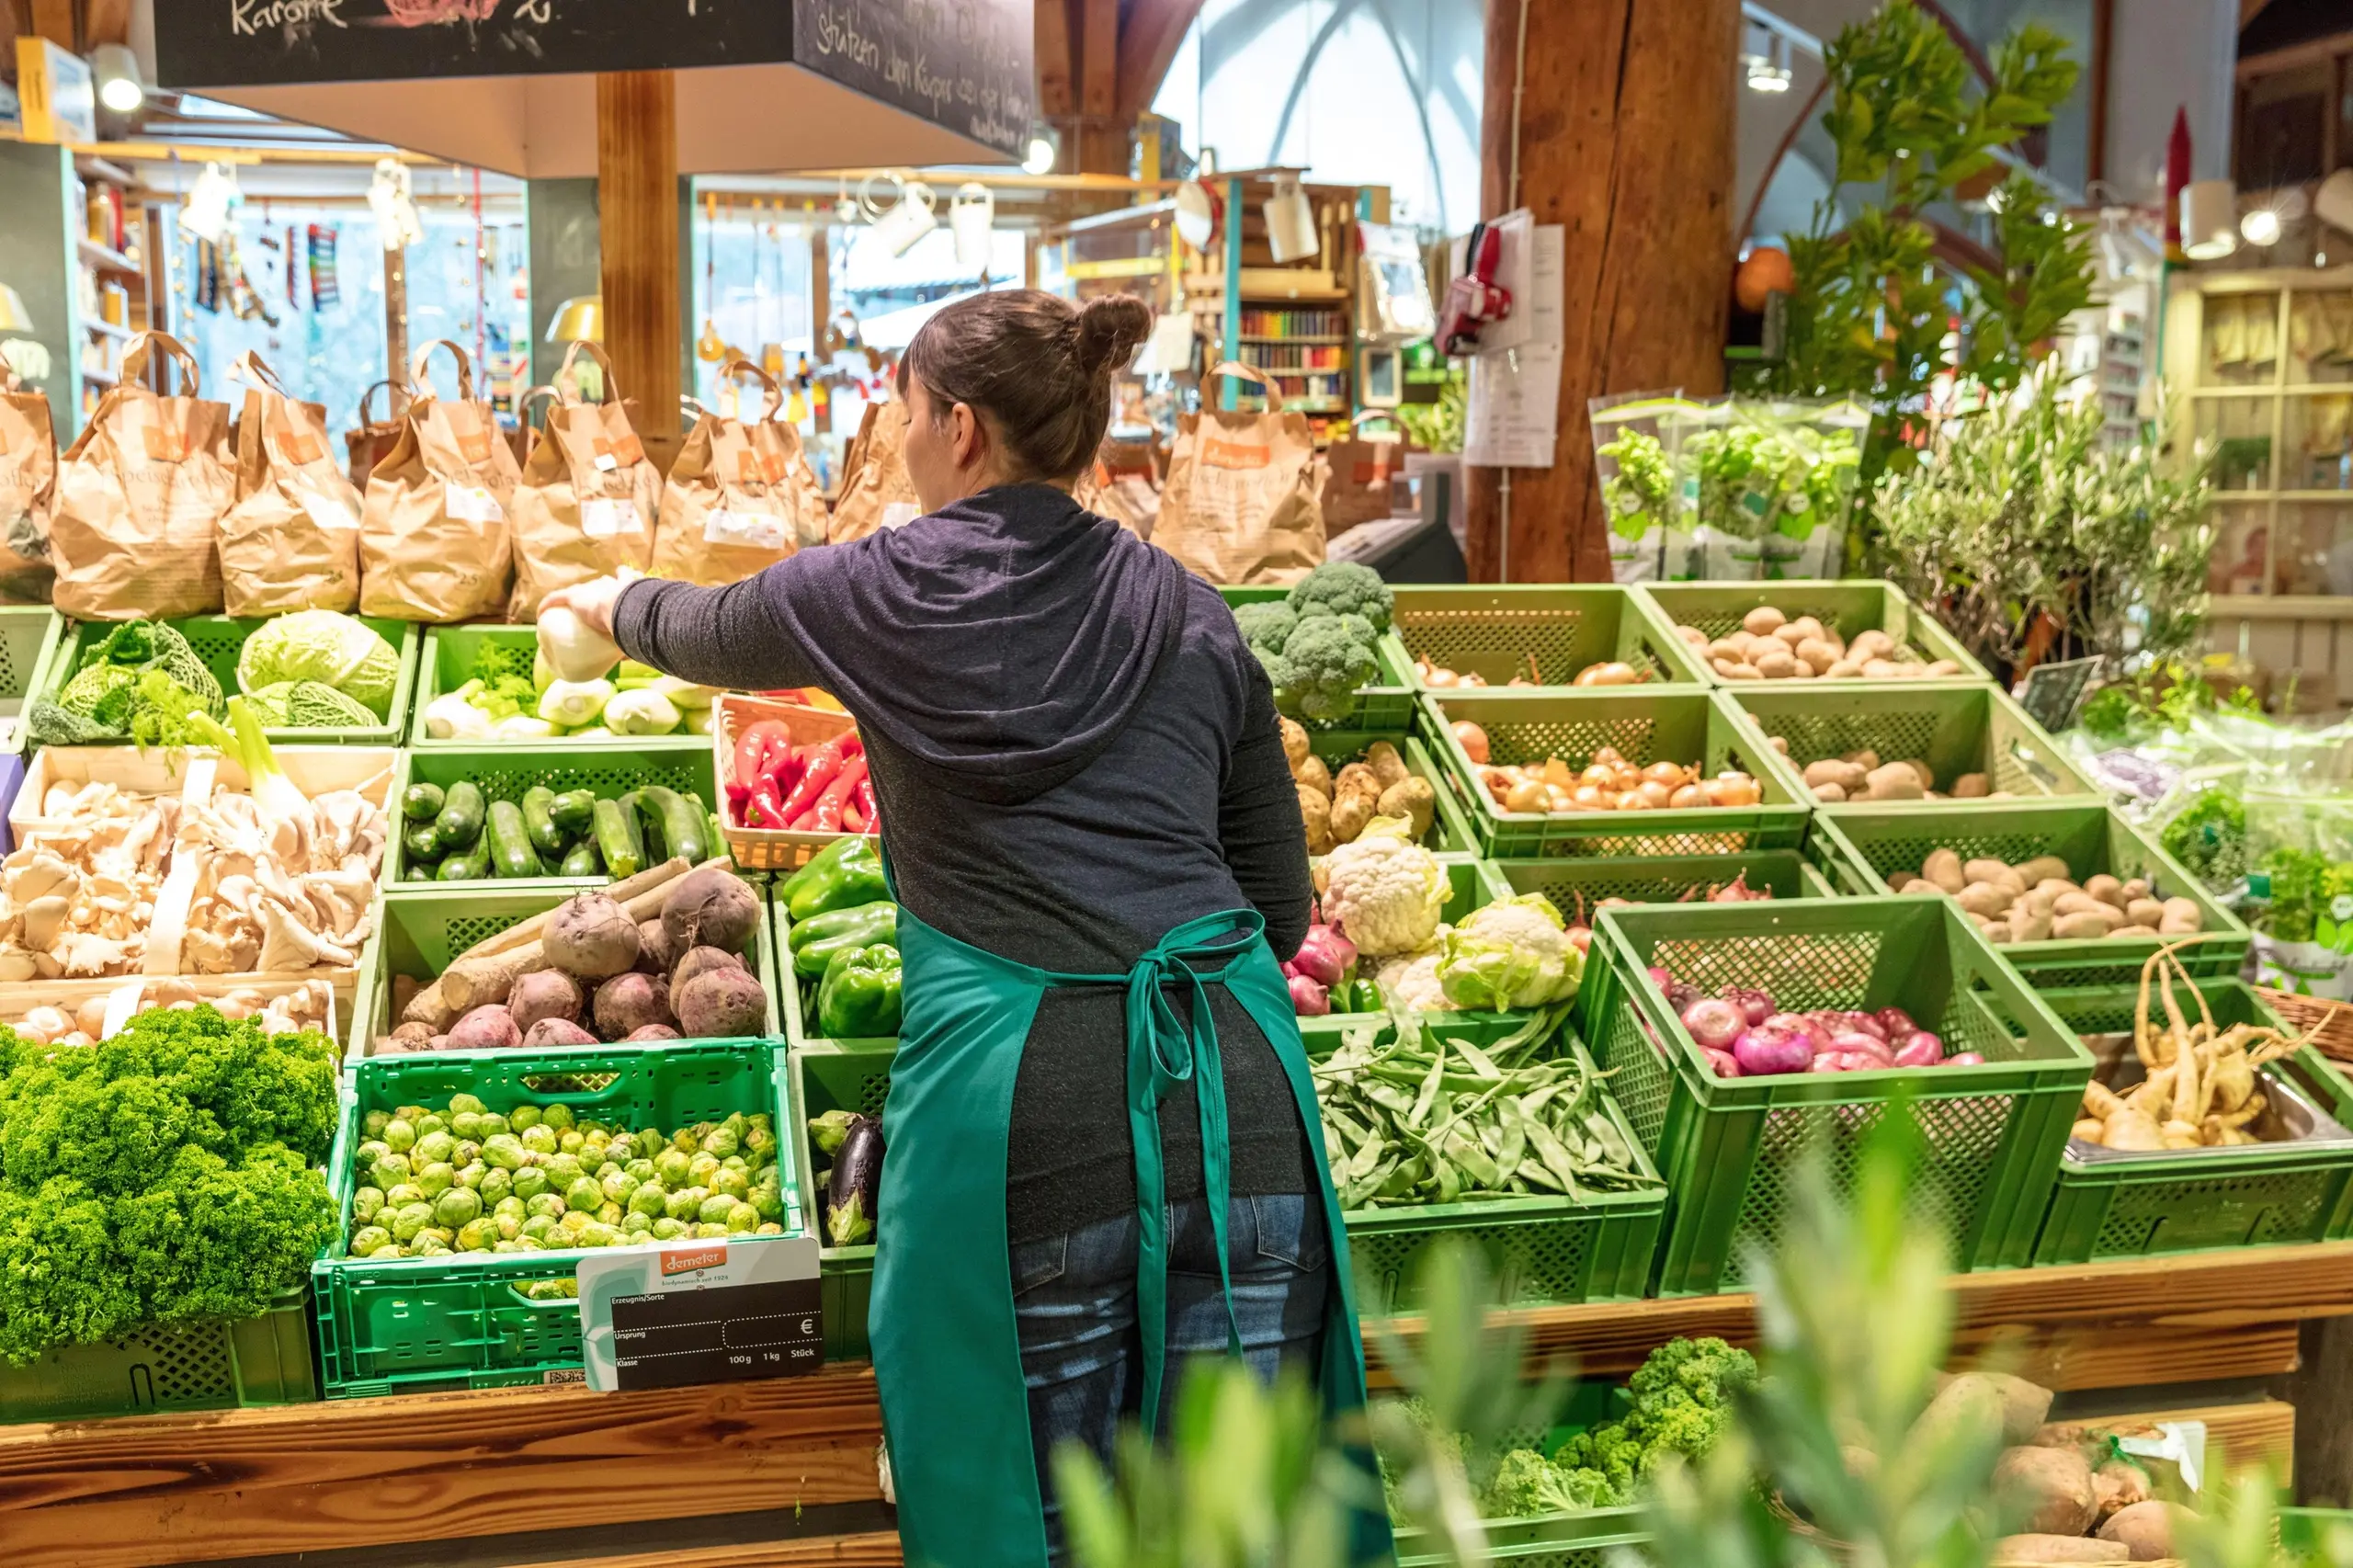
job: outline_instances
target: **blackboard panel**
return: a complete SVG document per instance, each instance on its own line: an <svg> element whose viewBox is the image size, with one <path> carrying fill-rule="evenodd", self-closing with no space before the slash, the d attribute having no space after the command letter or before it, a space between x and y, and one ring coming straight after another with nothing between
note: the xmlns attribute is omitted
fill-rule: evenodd
<svg viewBox="0 0 2353 1568"><path fill-rule="evenodd" d="M1034 0L793 0L795 62L867 95L1017 157L1024 149L1034 117Z"/></svg>

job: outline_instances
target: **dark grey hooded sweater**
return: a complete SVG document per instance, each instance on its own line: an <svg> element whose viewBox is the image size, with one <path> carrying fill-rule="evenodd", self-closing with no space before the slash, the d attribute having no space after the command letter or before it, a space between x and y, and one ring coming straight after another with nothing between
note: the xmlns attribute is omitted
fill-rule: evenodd
<svg viewBox="0 0 2353 1568"><path fill-rule="evenodd" d="M1267 677L1216 591L1156 551L1049 485L1002 486L851 544L809 551L722 590L649 581L626 590L616 612L616 637L630 657L697 682L757 690L813 685L833 693L860 722L901 902L935 929L1017 961L1063 971L1122 971L1174 926L1246 903L1260 910L1278 957L1294 953L1309 925L1312 894L1302 824ZM1120 990L1057 987L1041 1001L1017 1080L1007 1169L1009 1240L1037 1240L1133 1210L1132 1153L1124 1108L1125 1045ZM1230 1105L1233 1193L1245 1196L1310 1191L1312 1168L1300 1117L1265 1037L1222 989L1211 992ZM1200 1194L1198 1107L1189 1089L1163 1105L1161 1119L1172 1201Z"/></svg>

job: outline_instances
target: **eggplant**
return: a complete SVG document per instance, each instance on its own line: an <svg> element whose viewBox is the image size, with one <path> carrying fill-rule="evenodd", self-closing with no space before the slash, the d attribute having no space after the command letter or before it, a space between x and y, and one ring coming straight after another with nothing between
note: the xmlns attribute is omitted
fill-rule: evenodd
<svg viewBox="0 0 2353 1568"><path fill-rule="evenodd" d="M841 1141L828 1176L825 1226L830 1244L837 1248L870 1244L873 1239L884 1144L880 1120L863 1115L853 1117Z"/></svg>

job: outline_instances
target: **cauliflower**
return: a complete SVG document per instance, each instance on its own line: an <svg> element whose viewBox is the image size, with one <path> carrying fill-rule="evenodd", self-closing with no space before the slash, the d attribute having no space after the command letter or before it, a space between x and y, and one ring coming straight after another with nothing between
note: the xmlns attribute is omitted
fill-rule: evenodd
<svg viewBox="0 0 2353 1568"><path fill-rule="evenodd" d="M1566 936L1564 922L1555 906L1541 894L1526 894L1483 905L1449 933L1435 973L1453 1006L1482 1011L1536 1007L1574 997L1582 979L1583 956Z"/></svg>
<svg viewBox="0 0 2353 1568"><path fill-rule="evenodd" d="M1413 841L1411 822L1403 817L1375 817L1353 842L1337 846L1326 858L1327 888L1323 909L1328 923L1339 926L1364 956L1380 957L1416 951L1431 943L1451 885L1437 857Z"/></svg>
<svg viewBox="0 0 2353 1568"><path fill-rule="evenodd" d="M1386 1005L1401 1011L1428 1012L1455 1010L1455 1005L1446 997L1438 978L1438 966L1443 952L1442 940L1449 928L1440 926L1438 934L1441 940L1414 952L1392 956L1383 960L1372 976Z"/></svg>

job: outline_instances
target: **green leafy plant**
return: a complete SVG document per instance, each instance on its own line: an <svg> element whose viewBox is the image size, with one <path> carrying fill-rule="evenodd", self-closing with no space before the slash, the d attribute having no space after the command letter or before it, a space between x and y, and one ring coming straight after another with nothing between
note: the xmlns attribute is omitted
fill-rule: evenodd
<svg viewBox="0 0 2353 1568"><path fill-rule="evenodd" d="M1436 401L1426 403L1404 403L1393 411L1399 424L1406 430L1415 444L1432 453L1459 453L1462 449L1467 419L1467 373L1459 364L1449 367Z"/></svg>
<svg viewBox="0 0 2353 1568"><path fill-rule="evenodd" d="M1675 479L1673 464L1657 437L1639 428L1627 428L1614 439L1596 449L1598 456L1610 460L1615 470L1603 480L1604 498L1612 530L1626 538L1636 539L1665 526L1674 499Z"/></svg>

